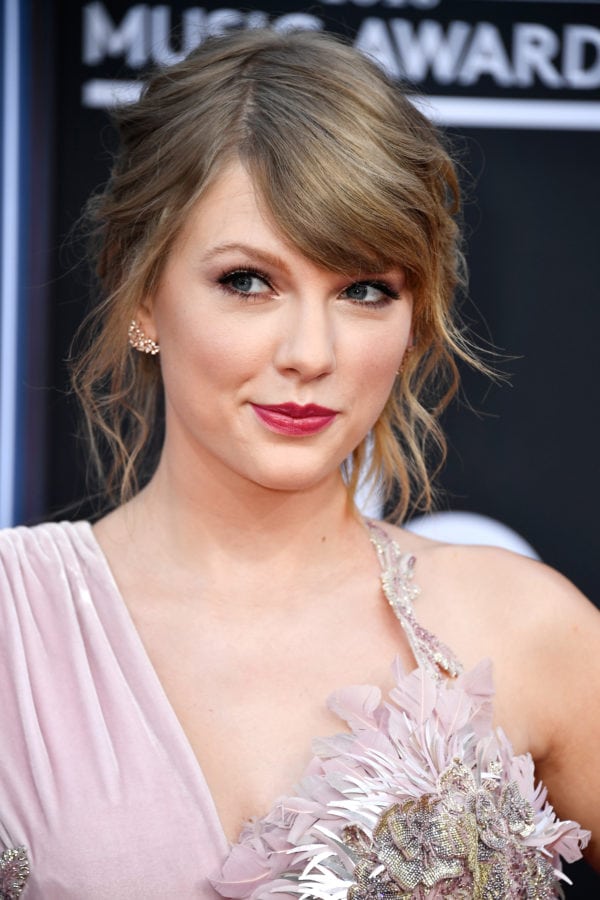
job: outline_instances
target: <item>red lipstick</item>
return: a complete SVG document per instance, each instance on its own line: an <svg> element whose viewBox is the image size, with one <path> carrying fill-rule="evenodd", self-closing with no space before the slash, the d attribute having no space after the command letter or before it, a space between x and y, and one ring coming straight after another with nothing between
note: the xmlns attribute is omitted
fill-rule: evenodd
<svg viewBox="0 0 600 900"><path fill-rule="evenodd" d="M268 405L251 404L258 418L273 432L286 435L301 436L316 434L328 426L337 415L337 411L314 404L308 404L303 406L293 403L282 403L284 404Z"/></svg>

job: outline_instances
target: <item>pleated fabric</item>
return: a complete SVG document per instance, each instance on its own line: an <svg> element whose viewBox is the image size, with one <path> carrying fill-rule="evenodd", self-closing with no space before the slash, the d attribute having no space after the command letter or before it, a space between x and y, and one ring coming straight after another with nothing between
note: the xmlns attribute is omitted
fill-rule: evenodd
<svg viewBox="0 0 600 900"><path fill-rule="evenodd" d="M195 756L159 682L88 522L66 522L0 531L0 851L25 846L31 871L22 900L159 900L217 897L206 878L218 869L229 849L209 790Z"/></svg>

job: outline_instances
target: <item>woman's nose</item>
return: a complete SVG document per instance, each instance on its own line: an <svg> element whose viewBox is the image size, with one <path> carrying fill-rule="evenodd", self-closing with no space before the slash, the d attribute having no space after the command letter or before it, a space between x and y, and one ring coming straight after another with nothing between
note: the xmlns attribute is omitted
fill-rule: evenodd
<svg viewBox="0 0 600 900"><path fill-rule="evenodd" d="M304 380L311 380L332 372L336 367L334 325L327 303L310 301L299 301L291 301L286 311L285 327L278 344L275 361L279 371L297 374Z"/></svg>

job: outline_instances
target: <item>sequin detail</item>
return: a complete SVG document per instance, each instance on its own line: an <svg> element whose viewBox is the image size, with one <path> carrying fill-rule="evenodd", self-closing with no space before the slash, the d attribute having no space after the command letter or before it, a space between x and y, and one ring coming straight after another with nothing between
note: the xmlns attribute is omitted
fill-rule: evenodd
<svg viewBox="0 0 600 900"><path fill-rule="evenodd" d="M13 849L6 849L0 856L0 900L18 900L24 889L30 873L30 867L27 852L23 846Z"/></svg>
<svg viewBox="0 0 600 900"><path fill-rule="evenodd" d="M420 594L420 588L413 583L414 568L416 559L413 555L402 552L396 542L379 526L370 520L366 520L370 539L376 549L381 569L381 581L384 594L405 632L417 663L428 671L437 681L445 676L457 677L463 668L450 649L417 621L413 609L413 602Z"/></svg>
<svg viewBox="0 0 600 900"><path fill-rule="evenodd" d="M516 782L502 783L502 768L498 762L491 763L479 786L471 772L457 759L442 773L438 781L438 793L391 806L381 816L370 839L357 827L347 827L341 835L345 845L355 856L354 883L348 891L348 900L404 900L429 896L429 891L437 887L436 896L480 900L501 900L508 897L548 900L557 896L557 879L552 865L534 849L521 842L534 831L534 809L521 795Z"/></svg>
<svg viewBox="0 0 600 900"><path fill-rule="evenodd" d="M561 897L561 857L571 863L579 858L591 835L574 822L557 820L542 784L536 784L533 760L529 754L517 756L504 733L493 728L493 684L489 659L464 674L450 650L416 622L411 605L419 592L412 580L414 563L377 524L365 523L379 557L384 592L405 631L419 665L408 673L397 658L392 667L394 686L385 698L374 685L356 685L338 690L328 700L328 706L350 730L313 742L315 755L293 795L281 797L265 817L248 822L218 873L209 880L221 897L244 900L378 900L554 900Z"/></svg>

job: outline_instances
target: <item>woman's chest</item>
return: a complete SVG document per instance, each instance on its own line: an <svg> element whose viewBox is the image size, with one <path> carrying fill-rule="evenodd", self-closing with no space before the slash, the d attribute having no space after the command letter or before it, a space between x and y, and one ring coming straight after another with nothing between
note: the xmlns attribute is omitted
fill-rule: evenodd
<svg viewBox="0 0 600 900"><path fill-rule="evenodd" d="M144 678L124 680L122 669L110 654L97 655L98 646L73 643L64 647L64 665L60 668L50 659L30 667L27 677L1 671L4 684L13 682L12 701L0 705L0 848L26 847L30 870L26 896L32 900L102 900L117 897L154 900L168 896L213 898L207 875L219 865L227 848L210 796L187 745L182 740L161 695Z"/></svg>
<svg viewBox="0 0 600 900"><path fill-rule="evenodd" d="M298 783L313 755L313 739L345 731L345 724L327 707L327 696L349 684L378 684L384 694L392 685L391 661L400 653L409 668L413 661L400 625L381 602L377 614L348 613L348 621L334 628L331 619L306 626L298 620L287 628L257 627L253 629L200 626L192 620L172 622L169 628L155 629L141 614L136 617L137 627L164 691L209 786L224 831L230 840L236 839L243 824L252 817L266 814L278 797L289 792Z"/></svg>

